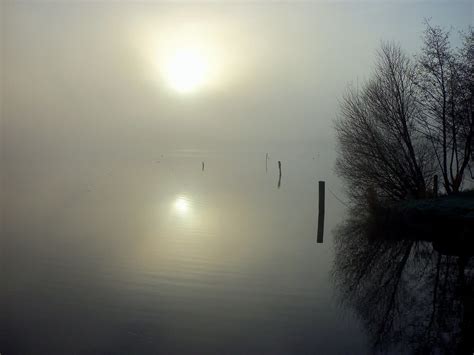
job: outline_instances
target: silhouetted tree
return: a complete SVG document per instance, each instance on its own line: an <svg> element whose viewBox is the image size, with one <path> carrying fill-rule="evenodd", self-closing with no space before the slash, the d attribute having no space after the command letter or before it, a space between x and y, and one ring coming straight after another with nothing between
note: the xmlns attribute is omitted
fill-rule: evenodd
<svg viewBox="0 0 474 355"><path fill-rule="evenodd" d="M352 197L359 199L368 188L373 189L377 195L393 199L403 199L410 195L414 197L422 197L426 194L427 179L431 177L432 159L423 134L419 126L421 112L415 83L416 67L397 44L383 44L379 50L374 75L360 88L349 88L342 101L342 116L336 123L339 153L336 168L338 172L348 183Z"/></svg>
<svg viewBox="0 0 474 355"><path fill-rule="evenodd" d="M427 20L423 40L422 54L418 57L417 76L417 85L419 89L419 98L423 114L419 116L423 131L431 144L447 194L459 191L471 160L472 148L472 143L474 132L473 100L474 64L474 39L472 27L463 37L463 46L459 49L453 49L450 45L450 33L437 26L432 26Z"/></svg>
<svg viewBox="0 0 474 355"><path fill-rule="evenodd" d="M445 191L449 194L460 190L467 173L471 170L474 140L474 32L472 27L463 36L462 48L452 49L449 40L449 33L438 27L433 27L427 21L421 53L414 62L396 44L383 44L378 53L374 74L360 87L350 87L342 99L340 116L336 123L339 154L335 170L347 181L353 201L357 201L370 189L377 196L394 200L425 197L434 173L441 176Z"/></svg>

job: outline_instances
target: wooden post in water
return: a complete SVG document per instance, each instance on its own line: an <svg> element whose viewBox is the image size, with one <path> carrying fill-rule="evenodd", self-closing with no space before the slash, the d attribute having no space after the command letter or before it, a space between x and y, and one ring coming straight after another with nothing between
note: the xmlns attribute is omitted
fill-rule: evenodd
<svg viewBox="0 0 474 355"><path fill-rule="evenodd" d="M434 175L433 186L433 191L434 197L438 197L438 175Z"/></svg>
<svg viewBox="0 0 474 355"><path fill-rule="evenodd" d="M266 172L268 172L268 153L266 153Z"/></svg>
<svg viewBox="0 0 474 355"><path fill-rule="evenodd" d="M279 178L277 186L279 189L281 185L281 175L282 177L281 168L281 161L278 161L279 173Z"/></svg>
<svg viewBox="0 0 474 355"><path fill-rule="evenodd" d="M319 203L318 220L317 241L317 243L323 243L324 226L325 210L325 182L323 181L319 181Z"/></svg>
<svg viewBox="0 0 474 355"><path fill-rule="evenodd" d="M204 162L203 160L202 163L202 171L204 171L204 166L205 168Z"/></svg>

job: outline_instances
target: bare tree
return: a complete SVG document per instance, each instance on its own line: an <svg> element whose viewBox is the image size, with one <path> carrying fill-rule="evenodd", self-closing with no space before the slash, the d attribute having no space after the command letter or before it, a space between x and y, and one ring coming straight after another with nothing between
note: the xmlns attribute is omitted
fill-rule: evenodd
<svg viewBox="0 0 474 355"><path fill-rule="evenodd" d="M422 129L431 145L442 177L445 190L448 194L459 191L471 159L474 130L473 105L473 32L471 28L464 36L464 46L457 51L451 48L449 39L450 33L439 27L433 27L427 20L423 40L422 54L418 57L417 84L419 95L420 105L423 109L423 114L419 116Z"/></svg>
<svg viewBox="0 0 474 355"><path fill-rule="evenodd" d="M341 103L341 116L336 123L336 130L339 146L339 157L335 169L348 183L351 195L357 201L370 189L377 196L391 199L420 198L425 197L434 174L440 174L445 192L451 194L461 190L466 176L474 168L474 31L472 27L462 34L462 47L455 49L451 48L449 32L426 23L421 53L413 63L396 44L383 44L378 54L375 71L369 80L360 88L349 88Z"/></svg>
<svg viewBox="0 0 474 355"><path fill-rule="evenodd" d="M359 199L370 187L380 196L392 199L403 199L410 195L416 198L426 196L426 180L431 177L431 163L432 159L423 134L418 126L421 112L415 82L416 68L407 55L404 54L398 45L386 43L382 45L378 55L375 71L371 79L360 88L350 88L343 98L341 117L336 123L336 131L338 140L339 156L335 169L348 182L352 198Z"/></svg>
<svg viewBox="0 0 474 355"><path fill-rule="evenodd" d="M470 27L467 32L463 34L463 45L459 53L459 55L462 61L461 70L461 76L462 86L465 88L463 101L464 103L464 117L463 121L466 127L470 127L466 131L471 133L469 139L471 144L470 145L471 161L468 166L471 173L471 177L474 178L472 171L472 166L474 162L474 135L473 131L474 121L474 27Z"/></svg>

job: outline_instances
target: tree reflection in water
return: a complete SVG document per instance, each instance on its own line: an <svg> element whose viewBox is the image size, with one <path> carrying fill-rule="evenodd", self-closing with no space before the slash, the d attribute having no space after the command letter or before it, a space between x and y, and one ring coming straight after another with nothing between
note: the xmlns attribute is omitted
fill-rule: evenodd
<svg viewBox="0 0 474 355"><path fill-rule="evenodd" d="M369 334L375 352L430 353L441 353L472 354L474 350L474 261L470 253L450 253L450 255L437 251L429 241L433 236L425 236L421 231L418 238L406 238L402 231L394 237L392 228L381 226L373 213L358 212L354 209L346 222L338 227L335 232L336 254L333 274L336 285L341 295L341 303L356 310ZM452 235L444 235L444 239L450 239Z"/></svg>

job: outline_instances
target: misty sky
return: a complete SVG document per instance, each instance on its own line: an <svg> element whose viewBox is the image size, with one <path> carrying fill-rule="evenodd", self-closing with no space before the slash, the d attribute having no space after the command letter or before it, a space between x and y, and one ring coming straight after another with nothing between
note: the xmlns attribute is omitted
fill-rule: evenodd
<svg viewBox="0 0 474 355"><path fill-rule="evenodd" d="M473 2L304 2L292 3L256 2L215 3L87 2L23 2L2 2L2 89L3 107L2 148L7 160L52 158L71 159L78 157L151 157L158 152L179 149L207 149L267 151L281 146L332 151L334 146L332 123L338 112L338 103L348 83L363 79L371 72L376 50L382 40L396 40L409 52L414 53L420 44L424 18L432 18L432 23L461 30L474 22ZM182 95L172 90L160 75L158 53L167 50L160 47L161 43L170 42L180 33L191 33L196 41L208 42L220 71L212 85L188 95Z"/></svg>

